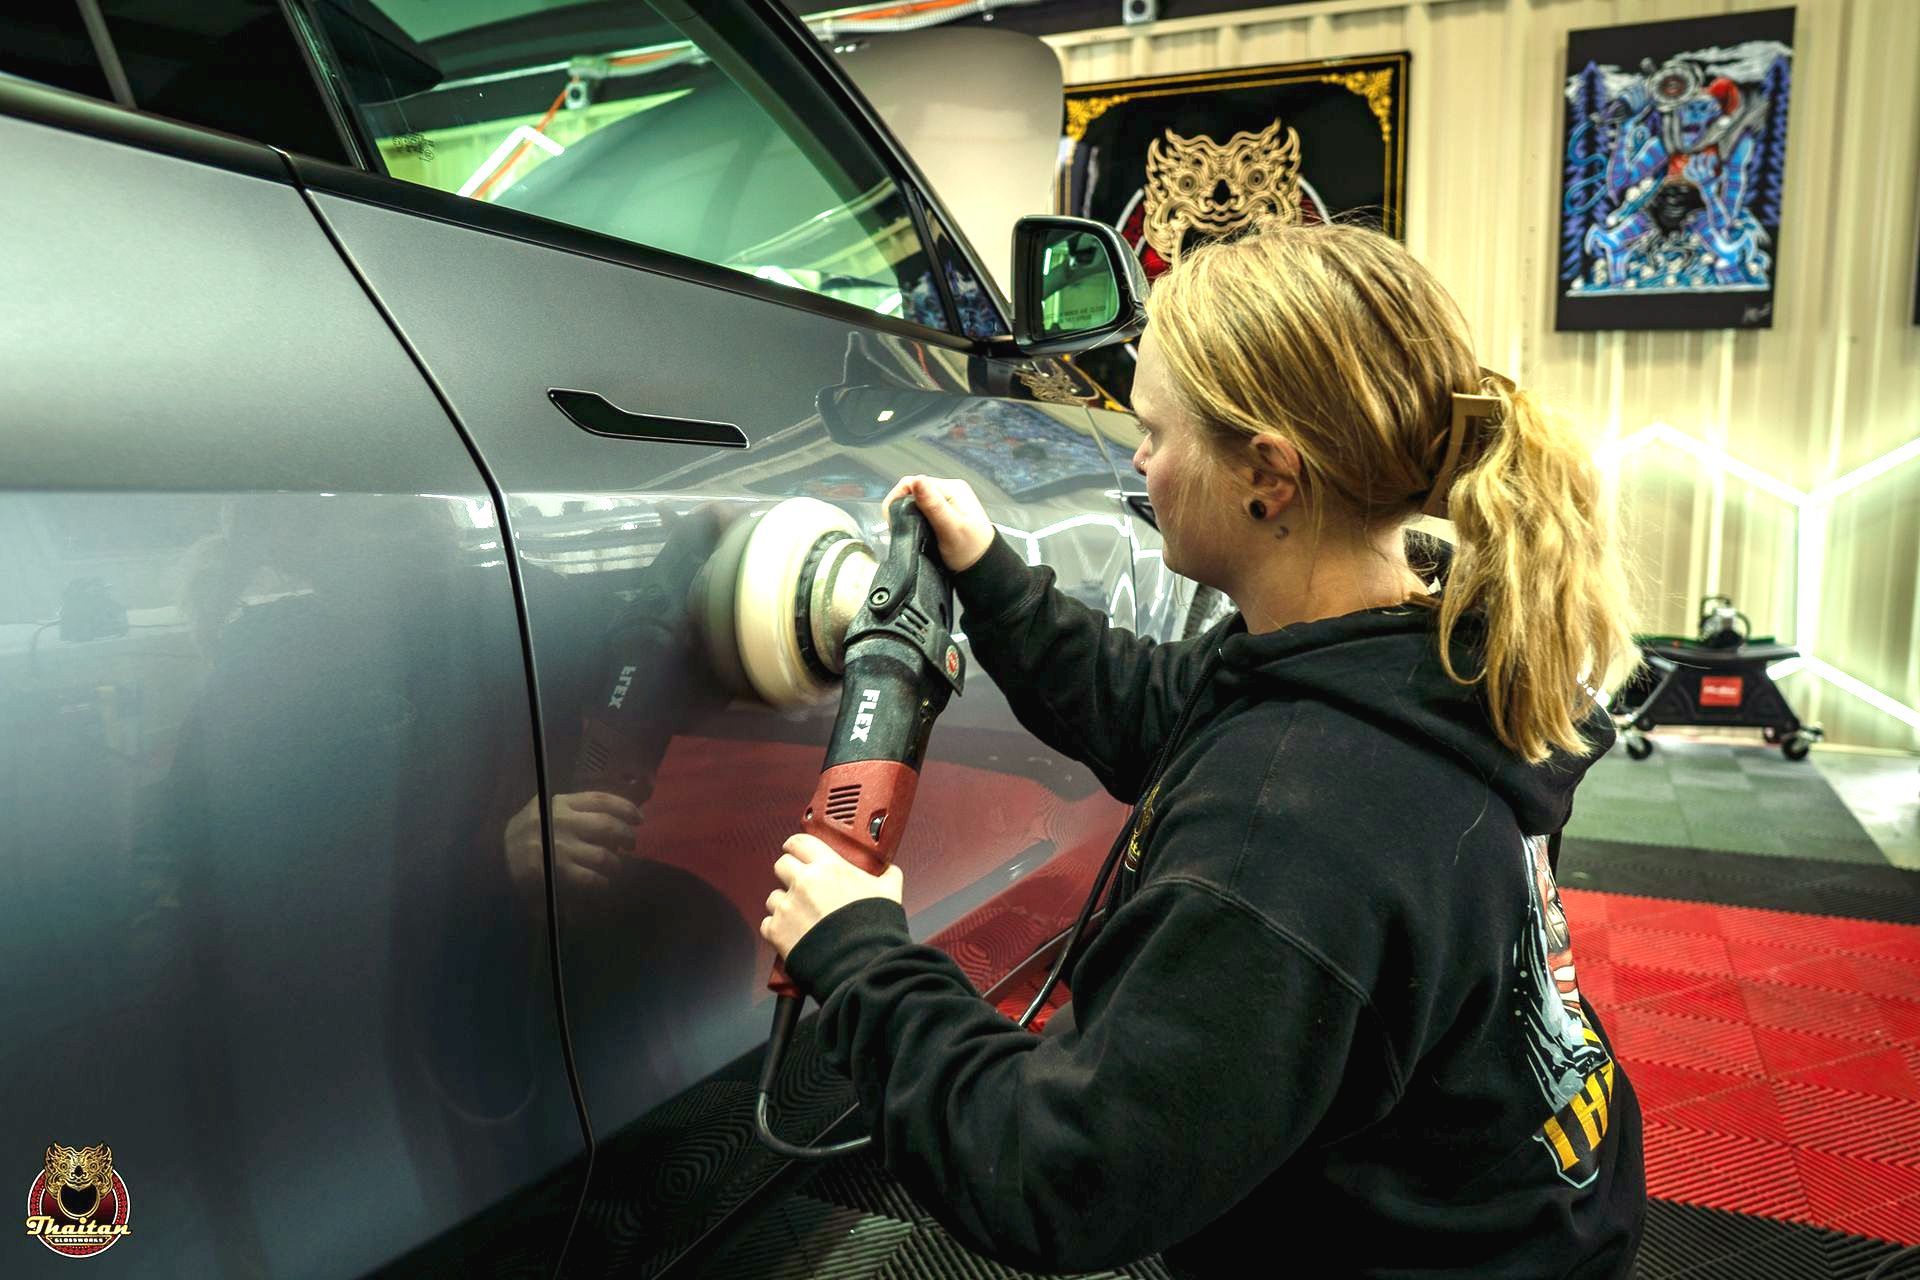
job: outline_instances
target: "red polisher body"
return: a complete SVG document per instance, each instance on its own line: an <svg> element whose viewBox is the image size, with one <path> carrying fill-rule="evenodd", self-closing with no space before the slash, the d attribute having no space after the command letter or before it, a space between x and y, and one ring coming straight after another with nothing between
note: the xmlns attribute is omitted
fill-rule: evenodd
<svg viewBox="0 0 1920 1280"><path fill-rule="evenodd" d="M918 772L904 763L885 760L863 760L831 766L822 772L802 822L802 831L823 841L844 859L875 877L883 874L892 863L909 816L919 777ZM776 959L768 985L775 994L797 996L802 994L787 976L783 964Z"/></svg>

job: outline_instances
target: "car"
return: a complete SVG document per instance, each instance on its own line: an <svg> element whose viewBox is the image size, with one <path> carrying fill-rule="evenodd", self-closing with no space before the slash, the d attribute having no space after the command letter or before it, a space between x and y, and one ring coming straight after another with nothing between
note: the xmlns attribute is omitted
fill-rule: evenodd
<svg viewBox="0 0 1920 1280"><path fill-rule="evenodd" d="M1044 219L1022 231L1030 258L1053 275L1023 347L1007 302L932 190L800 18L770 0L539 4L527 0L156 0L0 16L0 387L0 857L7 1036L1 1154L24 1179L86 1147L129 1231L110 1243L131 1275L655 1275L682 1268L797 1173L752 1138L754 1078L768 1023L770 950L756 932L774 861L818 775L833 707L776 711L719 687L704 666L688 595L701 564L730 523L795 495L837 504L877 541L889 486L916 471L967 478L1009 538L1073 595L1143 634L1174 640L1215 604L1168 568L1130 455L1138 426L1072 366L1119 275L1094 231ZM914 933L947 949L989 997L1034 987L1126 813L1084 766L1037 743L978 669L936 728L901 861ZM791 1138L850 1132L848 1085L822 1068L802 1027L777 1106ZM609 858L605 806L607 792L642 811L635 845ZM60 1266L41 1241L17 1239L0 1270L18 1276Z"/></svg>

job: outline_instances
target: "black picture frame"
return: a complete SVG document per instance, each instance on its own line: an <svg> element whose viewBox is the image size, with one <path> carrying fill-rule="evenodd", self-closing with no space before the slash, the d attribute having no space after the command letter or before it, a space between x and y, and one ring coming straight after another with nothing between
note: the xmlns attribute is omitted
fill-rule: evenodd
<svg viewBox="0 0 1920 1280"><path fill-rule="evenodd" d="M1785 186L1795 9L1782 9L1569 32L1564 89L1555 328L1562 331L1768 328L1772 321Z"/></svg>

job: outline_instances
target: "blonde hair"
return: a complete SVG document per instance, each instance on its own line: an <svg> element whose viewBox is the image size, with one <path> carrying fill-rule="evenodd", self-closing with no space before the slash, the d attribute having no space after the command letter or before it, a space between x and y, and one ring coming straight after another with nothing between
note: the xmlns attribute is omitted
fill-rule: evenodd
<svg viewBox="0 0 1920 1280"><path fill-rule="evenodd" d="M1463 685L1483 682L1491 724L1499 740L1530 764L1546 760L1554 747L1581 756L1593 750L1578 725L1637 660L1628 618L1627 583L1614 535L1611 497L1580 435L1505 378L1483 376L1462 314L1438 281L1401 244L1373 230L1336 225L1270 228L1193 250L1155 284L1149 306L1157 347L1218 462L1239 458L1263 432L1282 435L1299 453L1301 490L1320 522L1330 507L1350 513L1367 530L1406 523L1420 512L1447 450L1453 392L1496 396L1502 409L1481 453L1461 458L1444 498L1459 538L1438 610L1439 655L1450 678ZM1471 611L1484 619L1477 673L1461 674L1451 652L1454 630Z"/></svg>

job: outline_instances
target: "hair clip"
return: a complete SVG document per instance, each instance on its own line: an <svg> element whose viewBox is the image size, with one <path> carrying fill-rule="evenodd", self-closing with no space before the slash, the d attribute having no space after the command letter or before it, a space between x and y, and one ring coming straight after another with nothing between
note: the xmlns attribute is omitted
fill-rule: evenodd
<svg viewBox="0 0 1920 1280"><path fill-rule="evenodd" d="M1497 422L1501 414L1501 400L1498 396L1479 394L1451 393L1452 409L1447 450L1422 508L1422 515L1447 518L1447 496L1468 441L1470 424ZM1511 387L1510 382L1483 369L1483 378Z"/></svg>

